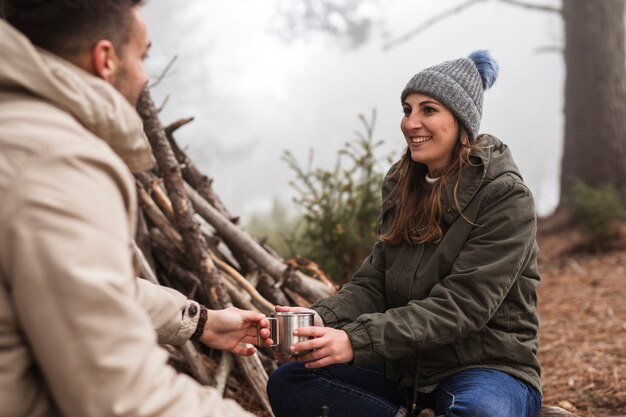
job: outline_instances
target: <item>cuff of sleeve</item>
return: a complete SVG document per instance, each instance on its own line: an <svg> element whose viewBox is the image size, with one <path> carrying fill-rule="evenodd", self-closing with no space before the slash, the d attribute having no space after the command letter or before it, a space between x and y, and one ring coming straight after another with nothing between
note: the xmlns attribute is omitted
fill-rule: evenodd
<svg viewBox="0 0 626 417"><path fill-rule="evenodd" d="M204 305L200 305L200 310L198 316L196 328L194 332L191 336L191 340L197 340L201 337L204 332L204 330L208 317L207 313L207 309ZM192 309L192 307L189 308Z"/></svg>
<svg viewBox="0 0 626 417"><path fill-rule="evenodd" d="M195 301L187 300L186 306L182 311L182 315L181 324L174 339L169 343L173 345L181 345L189 341L196 332L200 328L200 335L202 334L202 331L206 322L206 308ZM203 308L204 310L204 321L201 328L200 324Z"/></svg>
<svg viewBox="0 0 626 417"><path fill-rule="evenodd" d="M319 314L323 321L325 326L335 328L339 328L338 323L338 319L335 313L331 310L324 306L319 304L321 302L315 302L310 308L314 310Z"/></svg>
<svg viewBox="0 0 626 417"><path fill-rule="evenodd" d="M373 344L368 332L364 325L358 322L353 322L343 327L349 338L352 346L354 355L352 363L358 366L372 365L377 364L384 363L384 359L377 353L373 349Z"/></svg>

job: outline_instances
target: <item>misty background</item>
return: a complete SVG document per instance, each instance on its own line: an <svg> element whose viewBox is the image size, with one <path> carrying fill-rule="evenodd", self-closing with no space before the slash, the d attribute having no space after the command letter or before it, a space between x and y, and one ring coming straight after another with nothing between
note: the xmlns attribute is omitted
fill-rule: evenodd
<svg viewBox="0 0 626 417"><path fill-rule="evenodd" d="M399 128L401 116L400 93L412 75L428 66L464 56L477 49L488 49L500 64L500 74L494 86L485 95L481 132L493 134L509 145L526 182L534 193L539 215L548 215L558 204L560 160L562 147L564 66L562 53L562 22L558 15L519 8L493 1L484 1L441 21L406 42L385 50L385 45L449 9L465 2L448 0L355 0L348 22L339 14L331 15L331 26L318 31L298 7L306 0L236 0L207 2L192 0L182 3L163 0L152 0L143 8L153 44L147 64L152 80L156 80L176 56L169 73L154 86L152 94L158 105L165 103L160 118L166 125L183 117L194 116L196 121L176 132L177 140L205 173L214 179L214 189L232 213L246 218L254 213L269 211L277 201L289 205L294 192L288 184L295 176L280 156L289 149L303 164L312 148L315 166L331 167L342 144L355 138L354 131L360 128L358 113L369 117L374 108L377 112L375 137L385 141L380 149L382 172L388 168L382 156L391 153L398 158L406 145ZM559 6L554 0L542 0L534 3Z"/></svg>

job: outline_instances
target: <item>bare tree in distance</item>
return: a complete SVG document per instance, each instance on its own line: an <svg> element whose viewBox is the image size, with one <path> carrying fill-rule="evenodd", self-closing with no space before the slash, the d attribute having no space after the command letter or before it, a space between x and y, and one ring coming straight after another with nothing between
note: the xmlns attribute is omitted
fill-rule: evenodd
<svg viewBox="0 0 626 417"><path fill-rule="evenodd" d="M329 34L338 39L345 41L348 48L357 48L369 40L374 24L373 19L362 11L369 6L376 7L378 0L343 0L339 1L333 0L303 0L299 1L283 0L278 3L277 19L274 23L276 33L287 41L304 37L310 33L322 33Z"/></svg>
<svg viewBox="0 0 626 417"><path fill-rule="evenodd" d="M443 20L460 13L475 5L489 2L505 4L512 6L560 16L564 22L564 48L549 48L563 52L566 74L564 97L565 109L564 149L561 165L559 211L567 208L572 199L576 181L580 181L590 187L612 186L626 202L626 63L624 20L625 0L566 0L561 2L561 7L518 0L467 0L428 19L420 22L413 28L385 42L383 46L384 51L396 48L414 38ZM341 9L343 5L347 7L350 0L335 2L335 7Z"/></svg>

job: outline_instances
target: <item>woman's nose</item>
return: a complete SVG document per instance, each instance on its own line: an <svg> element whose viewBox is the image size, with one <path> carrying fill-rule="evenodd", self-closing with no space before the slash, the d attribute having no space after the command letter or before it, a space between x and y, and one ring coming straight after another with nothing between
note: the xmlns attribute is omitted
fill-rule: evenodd
<svg viewBox="0 0 626 417"><path fill-rule="evenodd" d="M417 129L421 128L422 126L421 118L418 114L412 113L406 119L406 128L410 130Z"/></svg>

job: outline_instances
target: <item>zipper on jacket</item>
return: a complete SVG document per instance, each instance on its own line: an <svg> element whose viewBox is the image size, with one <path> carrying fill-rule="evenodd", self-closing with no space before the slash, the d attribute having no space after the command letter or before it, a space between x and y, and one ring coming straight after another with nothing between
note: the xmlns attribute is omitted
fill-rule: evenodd
<svg viewBox="0 0 626 417"><path fill-rule="evenodd" d="M411 272L408 290L408 297L411 297L411 292L413 283L416 277L416 273L424 253L425 249L425 244L420 244L419 249L419 253L417 256L417 260Z"/></svg>
<svg viewBox="0 0 626 417"><path fill-rule="evenodd" d="M418 254L412 257L414 259L413 263L409 265L410 269L410 273L409 275L411 284L414 278L415 278L415 274L420 262L424 252L424 244L419 244L417 248ZM401 251L398 255L398 259L404 256L410 256L410 249L406 249L410 246L406 245ZM395 274L393 285L393 292L397 294L397 289L398 283L401 274Z"/></svg>

